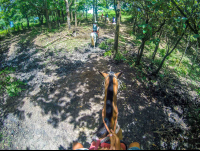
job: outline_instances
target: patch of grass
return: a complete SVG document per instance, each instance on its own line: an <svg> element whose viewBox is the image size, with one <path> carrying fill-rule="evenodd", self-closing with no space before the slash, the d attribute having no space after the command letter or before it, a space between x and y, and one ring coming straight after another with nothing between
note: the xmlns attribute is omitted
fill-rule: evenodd
<svg viewBox="0 0 200 151"><path fill-rule="evenodd" d="M107 46L105 42L101 42L99 46L99 48L104 49L104 50L108 49L108 44Z"/></svg>
<svg viewBox="0 0 200 151"><path fill-rule="evenodd" d="M119 52L118 52L115 57L114 60L119 62L124 61L127 59L122 55L124 54L122 54Z"/></svg>
<svg viewBox="0 0 200 151"><path fill-rule="evenodd" d="M120 34L119 39L121 42L126 42L125 38L121 35Z"/></svg>
<svg viewBox="0 0 200 151"><path fill-rule="evenodd" d="M113 55L112 54L112 50L110 50L104 53L104 57L109 56Z"/></svg>
<svg viewBox="0 0 200 151"><path fill-rule="evenodd" d="M188 71L186 67L184 66L178 66L180 67L175 67L175 70L179 76L184 76L185 77L188 73Z"/></svg>
<svg viewBox="0 0 200 151"><path fill-rule="evenodd" d="M107 41L107 44L111 45L109 44L114 44L114 39L107 39L106 43Z"/></svg>
<svg viewBox="0 0 200 151"><path fill-rule="evenodd" d="M23 85L25 85L25 83L21 82L23 81L17 80L17 79L10 76L9 74L15 71L15 69L13 68L5 68L4 70L0 71L0 93L4 93L5 91L9 96L13 97L11 96L16 96L23 90L25 90L20 87Z"/></svg>

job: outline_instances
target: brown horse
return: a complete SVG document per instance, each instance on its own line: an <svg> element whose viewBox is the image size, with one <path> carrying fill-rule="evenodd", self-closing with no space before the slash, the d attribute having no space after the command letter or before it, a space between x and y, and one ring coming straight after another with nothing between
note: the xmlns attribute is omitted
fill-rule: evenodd
<svg viewBox="0 0 200 151"><path fill-rule="evenodd" d="M95 141L104 138L110 133L109 129L112 129L115 133L116 131L117 136L122 140L122 132L117 122L118 115L117 100L118 83L118 79L122 74L122 72L114 73L115 72L110 72L109 74L101 72L99 72L105 79L105 91L104 104L102 112L102 118L103 122L93 137L93 141ZM117 131L116 129L117 126Z"/></svg>

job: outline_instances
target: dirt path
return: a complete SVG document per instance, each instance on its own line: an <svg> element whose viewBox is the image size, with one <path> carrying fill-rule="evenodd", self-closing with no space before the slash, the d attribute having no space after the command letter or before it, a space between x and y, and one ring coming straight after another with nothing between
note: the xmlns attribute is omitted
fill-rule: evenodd
<svg viewBox="0 0 200 151"><path fill-rule="evenodd" d="M119 111L118 121L123 132L124 140L128 145L135 140L140 143L143 149L176 149L178 143L176 139L170 142L160 135L158 129L171 128L166 126L169 120L174 120L174 117L180 121L175 124L184 129L188 128L179 114L183 110L177 105L172 115L172 109L165 106L161 100L152 94L151 89L147 89L145 84L135 78L137 74L134 68L131 68L127 65L123 63L117 65L107 57L103 57L104 51L98 48L94 49L88 45L76 49L73 53L61 50L57 52L50 50L45 51L39 46L31 43L26 47L17 46L12 53L4 53L2 56L1 67L12 66L17 68L15 75L17 78L27 83L25 90L17 97L1 97L2 103L1 108L3 111L3 130L4 140L0 147L2 149L48 149L71 149L73 141L79 141L87 148L91 142L91 137L101 122L101 111L103 104L103 88L102 84L103 80L98 71L108 72L111 66L114 72L122 71L123 75L120 79L123 85L123 89L120 89L117 103ZM99 42L106 40L106 35L102 35ZM110 32L107 36L112 37L114 33Z"/></svg>

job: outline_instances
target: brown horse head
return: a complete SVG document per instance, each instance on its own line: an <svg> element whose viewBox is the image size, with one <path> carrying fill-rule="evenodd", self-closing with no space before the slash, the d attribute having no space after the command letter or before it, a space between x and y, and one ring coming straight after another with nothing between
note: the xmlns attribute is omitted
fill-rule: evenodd
<svg viewBox="0 0 200 151"><path fill-rule="evenodd" d="M105 92L104 103L102 117L104 117L103 121L104 120L109 129L115 130L115 122L117 119L118 114L117 103L117 99L118 83L118 79L122 74L122 72L118 72L118 73L111 72L107 73L99 72L104 78L105 79L104 84L105 88ZM93 138L94 140L98 138L99 139L103 138L108 135L108 132L103 122L95 134L96 134Z"/></svg>

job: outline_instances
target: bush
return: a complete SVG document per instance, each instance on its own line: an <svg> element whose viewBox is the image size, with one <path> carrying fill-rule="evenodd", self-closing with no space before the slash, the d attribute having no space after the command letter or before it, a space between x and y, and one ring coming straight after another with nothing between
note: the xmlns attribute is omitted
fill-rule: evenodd
<svg viewBox="0 0 200 151"><path fill-rule="evenodd" d="M100 43L99 48L104 49L104 50L108 49L108 47L105 42L101 42L103 43Z"/></svg>
<svg viewBox="0 0 200 151"><path fill-rule="evenodd" d="M117 62L123 61L127 60L126 59L122 54L118 52L115 57L114 60L119 61Z"/></svg>
<svg viewBox="0 0 200 151"><path fill-rule="evenodd" d="M160 54L163 58L166 54L166 50L164 49L158 49L160 50Z"/></svg>
<svg viewBox="0 0 200 151"><path fill-rule="evenodd" d="M113 55L112 54L112 51L110 50L104 53L104 57L109 56Z"/></svg>
<svg viewBox="0 0 200 151"><path fill-rule="evenodd" d="M5 92L10 96L17 96L23 89L22 90L21 85L26 85L23 82L14 78L9 75L11 73L14 71L14 68L5 68L4 70L0 71L0 93L4 93Z"/></svg>

